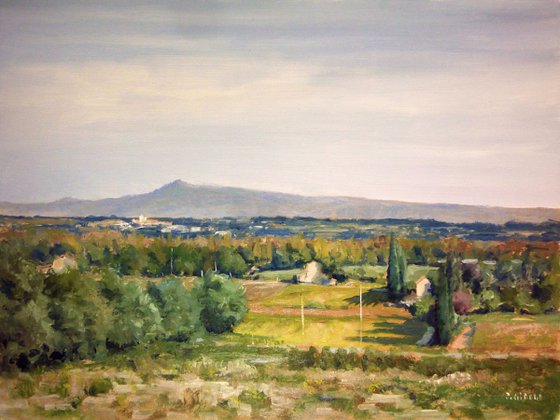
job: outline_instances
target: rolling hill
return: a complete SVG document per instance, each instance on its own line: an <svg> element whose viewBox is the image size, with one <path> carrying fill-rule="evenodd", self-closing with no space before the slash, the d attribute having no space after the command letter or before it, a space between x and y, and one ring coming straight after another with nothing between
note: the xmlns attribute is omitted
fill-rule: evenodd
<svg viewBox="0 0 560 420"><path fill-rule="evenodd" d="M448 204L431 204L367 199L363 198L319 196L315 197L230 187L196 185L177 180L149 193L97 200L83 200L67 198L47 203L16 203L0 202L0 214L28 216L38 215L47 216L111 216L130 217L142 214L157 217L191 217L198 218L272 216L304 216L320 218L396 218L431 219L450 222L476 222L503 223L510 220L530 222L540 222L548 220L560 220L560 209L544 208L513 208Z"/></svg>

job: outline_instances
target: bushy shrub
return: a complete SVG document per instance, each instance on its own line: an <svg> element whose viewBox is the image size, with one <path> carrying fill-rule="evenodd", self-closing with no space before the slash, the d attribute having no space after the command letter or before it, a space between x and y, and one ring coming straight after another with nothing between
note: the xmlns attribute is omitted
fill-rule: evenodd
<svg viewBox="0 0 560 420"><path fill-rule="evenodd" d="M288 356L288 365L291 370L299 370L310 367L318 367L324 370L344 370L361 369L364 371L382 371L389 368L395 368L403 370L409 370L415 365L415 361L412 357L405 355L387 353L366 349L364 353L355 352L344 349L332 349L325 346L319 353L315 347L310 347L307 351L303 351L295 349L291 350Z"/></svg>
<svg viewBox="0 0 560 420"><path fill-rule="evenodd" d="M151 297L138 281L124 281L112 271L106 271L99 283L100 292L112 305L114 318L107 335L108 344L116 348L125 348L143 342L152 341L162 333L161 318L158 308Z"/></svg>
<svg viewBox="0 0 560 420"><path fill-rule="evenodd" d="M453 306L456 313L460 315L464 315L468 313L471 308L471 294L466 291L462 290L457 290L453 295Z"/></svg>
<svg viewBox="0 0 560 420"><path fill-rule="evenodd" d="M335 363L334 361L335 359L333 351L328 347L323 347L321 351L318 363L320 368L324 370L334 369L335 367Z"/></svg>
<svg viewBox="0 0 560 420"><path fill-rule="evenodd" d="M57 352L59 358L68 359L100 356L104 354L108 331L113 321L110 306L98 293L93 280L75 270L60 274L50 274L45 281L45 294L49 299L48 307L50 320L52 319L54 332L53 345L53 351Z"/></svg>
<svg viewBox="0 0 560 420"><path fill-rule="evenodd" d="M500 308L502 304L499 293L493 290L489 289L485 289L479 294L473 296L472 303L473 310L476 310L477 312L486 313L496 311Z"/></svg>
<svg viewBox="0 0 560 420"><path fill-rule="evenodd" d="M48 316L48 299L42 292L44 285L44 274L38 273L33 265L22 258L22 251L16 246L5 241L0 241L0 363L4 368L17 364L23 368L27 368L38 359L43 352L44 345L52 346L53 333L52 322Z"/></svg>
<svg viewBox="0 0 560 420"><path fill-rule="evenodd" d="M222 333L228 331L232 331L234 326L241 322L248 309L244 288L239 284L234 282L226 276L217 274L208 271L203 278L196 281L193 292L195 297L202 307L201 312L201 321L208 332L215 333Z"/></svg>
<svg viewBox="0 0 560 420"><path fill-rule="evenodd" d="M200 330L201 326L200 320L201 306L197 300L183 285L178 279L166 279L157 285L150 283L148 287L148 292L158 307L161 318L162 333L164 338L177 341L186 341L195 333Z"/></svg>
<svg viewBox="0 0 560 420"><path fill-rule="evenodd" d="M252 408L257 409L261 409L265 408L270 407L271 403L271 399L264 392L257 390L243 390L239 396L239 401L243 403L249 404Z"/></svg>
<svg viewBox="0 0 560 420"><path fill-rule="evenodd" d="M36 387L35 382L32 377L28 376L24 376L20 378L12 392L12 396L16 398L29 398L35 394Z"/></svg>
<svg viewBox="0 0 560 420"><path fill-rule="evenodd" d="M435 325L434 311L435 305L435 298L430 295L426 295L414 303L411 311L414 316L419 319L430 324L431 326Z"/></svg>
<svg viewBox="0 0 560 420"><path fill-rule="evenodd" d="M540 301L543 313L560 309L560 268L559 257L555 257L552 270L544 280L536 284L533 289L533 296Z"/></svg>
<svg viewBox="0 0 560 420"><path fill-rule="evenodd" d="M288 357L288 364L290 369L295 370L300 370L304 368L315 367L320 366L320 362L322 359L321 355L315 347L311 346L307 351L301 351L297 349L293 349L289 352Z"/></svg>
<svg viewBox="0 0 560 420"><path fill-rule="evenodd" d="M334 365L335 369L350 370L360 366L360 364L358 361L358 356L354 353L349 352L344 349L338 348L334 355Z"/></svg>
<svg viewBox="0 0 560 420"><path fill-rule="evenodd" d="M522 313L529 313L534 314L541 313L542 311L540 302L532 297L530 291L521 287L518 291L514 298L513 305L516 311Z"/></svg>
<svg viewBox="0 0 560 420"><path fill-rule="evenodd" d="M97 378L92 380L88 386L84 390L85 394L89 396L95 396L107 393L113 389L112 383L110 379L106 378Z"/></svg>

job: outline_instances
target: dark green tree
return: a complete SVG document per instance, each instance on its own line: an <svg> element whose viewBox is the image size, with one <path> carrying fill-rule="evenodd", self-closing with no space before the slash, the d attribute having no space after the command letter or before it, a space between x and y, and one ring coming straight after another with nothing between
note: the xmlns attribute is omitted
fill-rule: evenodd
<svg viewBox="0 0 560 420"><path fill-rule="evenodd" d="M136 247L132 245L124 245L119 251L118 255L114 258L118 260L119 270L121 275L126 275L137 274L141 273L145 270L147 263L147 258L145 254L143 249Z"/></svg>
<svg viewBox="0 0 560 420"><path fill-rule="evenodd" d="M458 262L454 256L450 255L446 258L446 263L441 265L438 272L437 280L435 290L436 291L435 298L436 337L439 344L446 345L451 341L457 317L454 310L453 301L453 294L458 286L458 278L460 271L458 268Z"/></svg>
<svg viewBox="0 0 560 420"><path fill-rule="evenodd" d="M404 252L401 246L397 243L398 258L399 270L399 285L402 295L406 294L408 290L407 286L408 280L408 274L406 254Z"/></svg>
<svg viewBox="0 0 560 420"><path fill-rule="evenodd" d="M23 368L28 367L38 359L47 344L47 350L52 346L53 335L52 322L48 316L48 298L42 293L44 286L44 275L38 272L32 264L23 259L23 254L14 243L0 241L0 366L18 365Z"/></svg>
<svg viewBox="0 0 560 420"><path fill-rule="evenodd" d="M390 301L399 299L406 294L407 266L406 257L399 244L393 235L391 235L390 242L387 275L387 287Z"/></svg>
<svg viewBox="0 0 560 420"><path fill-rule="evenodd" d="M230 273L236 276L241 276L246 273L248 269L247 265L241 255L234 249L223 246L218 249L216 256L216 262L218 270L223 273Z"/></svg>
<svg viewBox="0 0 560 420"><path fill-rule="evenodd" d="M202 249L184 244L181 244L174 248L173 261L173 273L177 275L184 275L191 276L199 273L203 268L203 257ZM207 252L207 248L203 250Z"/></svg>
<svg viewBox="0 0 560 420"><path fill-rule="evenodd" d="M202 305L201 316L202 323L208 332L217 333L222 333L228 331L232 331L234 326L241 322L248 309L244 290L241 285L230 280L227 276L221 275L208 271L203 278L199 279L195 282L194 294L198 301Z"/></svg>
<svg viewBox="0 0 560 420"><path fill-rule="evenodd" d="M271 268L277 270L293 268L293 264L289 257L288 253L284 250L281 250L274 248L272 253Z"/></svg>
<svg viewBox="0 0 560 420"><path fill-rule="evenodd" d="M412 250L413 254L413 258L412 260L413 264L422 265L426 265L427 263L426 257L424 255L422 248L418 245L414 245Z"/></svg>

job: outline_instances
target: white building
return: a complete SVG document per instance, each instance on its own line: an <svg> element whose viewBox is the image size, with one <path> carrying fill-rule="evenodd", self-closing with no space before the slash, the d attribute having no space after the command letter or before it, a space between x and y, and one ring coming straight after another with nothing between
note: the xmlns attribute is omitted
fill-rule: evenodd
<svg viewBox="0 0 560 420"><path fill-rule="evenodd" d="M424 276L421 277L421 278L416 281L416 297L421 298L426 295L430 292L431 282Z"/></svg>

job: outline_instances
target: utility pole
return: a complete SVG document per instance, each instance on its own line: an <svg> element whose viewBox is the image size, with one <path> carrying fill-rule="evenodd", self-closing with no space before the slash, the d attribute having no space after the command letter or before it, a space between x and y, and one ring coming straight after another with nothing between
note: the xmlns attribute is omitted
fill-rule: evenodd
<svg viewBox="0 0 560 420"><path fill-rule="evenodd" d="M362 286L360 283L359 292L359 306L360 324L360 342L362 342L362 324L363 318L362 299Z"/></svg>
<svg viewBox="0 0 560 420"><path fill-rule="evenodd" d="M174 249L172 246L171 250L171 254L170 267L170 271L171 273L169 274L173 275L173 255Z"/></svg>
<svg viewBox="0 0 560 420"><path fill-rule="evenodd" d="M302 331L302 335L304 335L305 322L304 319L304 311L303 298L303 294L304 293L300 292L301 310L301 317Z"/></svg>
<svg viewBox="0 0 560 420"><path fill-rule="evenodd" d="M363 317L362 300L362 285L360 285L359 290L359 306L360 322L362 322Z"/></svg>

